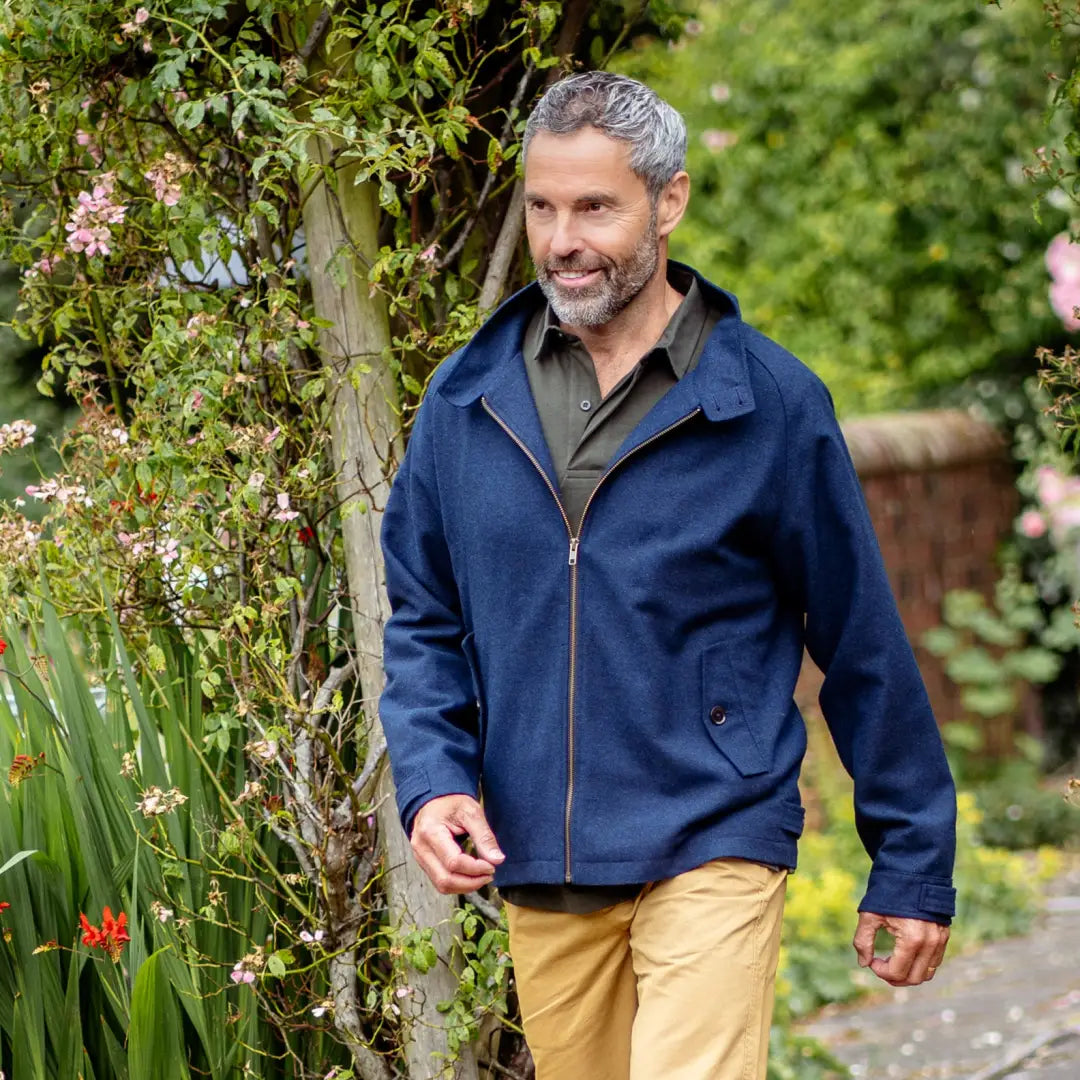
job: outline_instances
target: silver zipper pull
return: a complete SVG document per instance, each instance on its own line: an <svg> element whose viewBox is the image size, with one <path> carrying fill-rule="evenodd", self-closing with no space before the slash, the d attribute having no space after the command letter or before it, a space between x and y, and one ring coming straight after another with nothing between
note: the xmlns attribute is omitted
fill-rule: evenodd
<svg viewBox="0 0 1080 1080"><path fill-rule="evenodd" d="M577 537L570 537L569 558L569 565L574 567L577 563L577 560L579 541Z"/></svg>

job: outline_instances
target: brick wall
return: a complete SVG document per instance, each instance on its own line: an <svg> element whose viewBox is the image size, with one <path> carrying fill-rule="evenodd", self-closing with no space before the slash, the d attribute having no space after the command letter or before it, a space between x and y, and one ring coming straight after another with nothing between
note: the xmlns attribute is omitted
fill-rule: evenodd
<svg viewBox="0 0 1080 1080"><path fill-rule="evenodd" d="M941 597L952 588L975 588L989 596L998 573L994 555L999 542L1010 533L1018 504L1007 449L997 430L956 409L916 413L888 414L846 422L842 428L860 477L904 624L916 653L939 723L961 717L957 688L947 679L940 663L918 644L923 631L940 623ZM1017 721L1008 718L985 725L988 752L1008 755ZM796 694L801 708L815 706L822 676L808 659ZM1033 698L1023 724L1030 727Z"/></svg>

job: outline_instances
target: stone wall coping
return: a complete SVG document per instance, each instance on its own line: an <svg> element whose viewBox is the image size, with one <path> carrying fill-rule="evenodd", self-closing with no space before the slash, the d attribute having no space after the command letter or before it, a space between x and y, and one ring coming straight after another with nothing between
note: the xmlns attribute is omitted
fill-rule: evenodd
<svg viewBox="0 0 1080 1080"><path fill-rule="evenodd" d="M840 425L858 473L862 477L875 475L943 469L962 465L1009 459L1006 440L994 425L959 408L920 411L887 413L847 420Z"/></svg>

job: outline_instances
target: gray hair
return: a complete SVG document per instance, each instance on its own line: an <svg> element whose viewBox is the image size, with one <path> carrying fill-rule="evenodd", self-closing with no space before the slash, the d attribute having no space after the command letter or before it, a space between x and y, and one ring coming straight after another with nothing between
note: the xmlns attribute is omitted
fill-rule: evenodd
<svg viewBox="0 0 1080 1080"><path fill-rule="evenodd" d="M631 147L630 167L644 182L651 198L655 200L674 175L685 167L687 140L686 126L680 114L646 85L628 77L601 71L589 71L567 77L552 85L544 94L529 117L523 139L523 160L534 135L541 130L564 136L591 125L611 138L627 141Z"/></svg>

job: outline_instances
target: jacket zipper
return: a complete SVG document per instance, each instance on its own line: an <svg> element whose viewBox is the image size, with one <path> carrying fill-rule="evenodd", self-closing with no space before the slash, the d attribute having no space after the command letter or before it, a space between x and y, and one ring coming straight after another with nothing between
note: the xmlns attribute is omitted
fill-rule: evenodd
<svg viewBox="0 0 1080 1080"><path fill-rule="evenodd" d="M570 609L568 693L568 774L564 818L564 842L565 854L564 879L567 884L572 883L571 858L571 818L574 790L574 723L576 698L577 572L580 537L588 510L600 486L629 458L701 412L699 406L634 447L615 462L598 480L586 502L575 534L558 492L533 453L493 409L485 397L480 398L485 410L525 454L541 476L556 502L567 530L569 541L568 563L570 570Z"/></svg>

